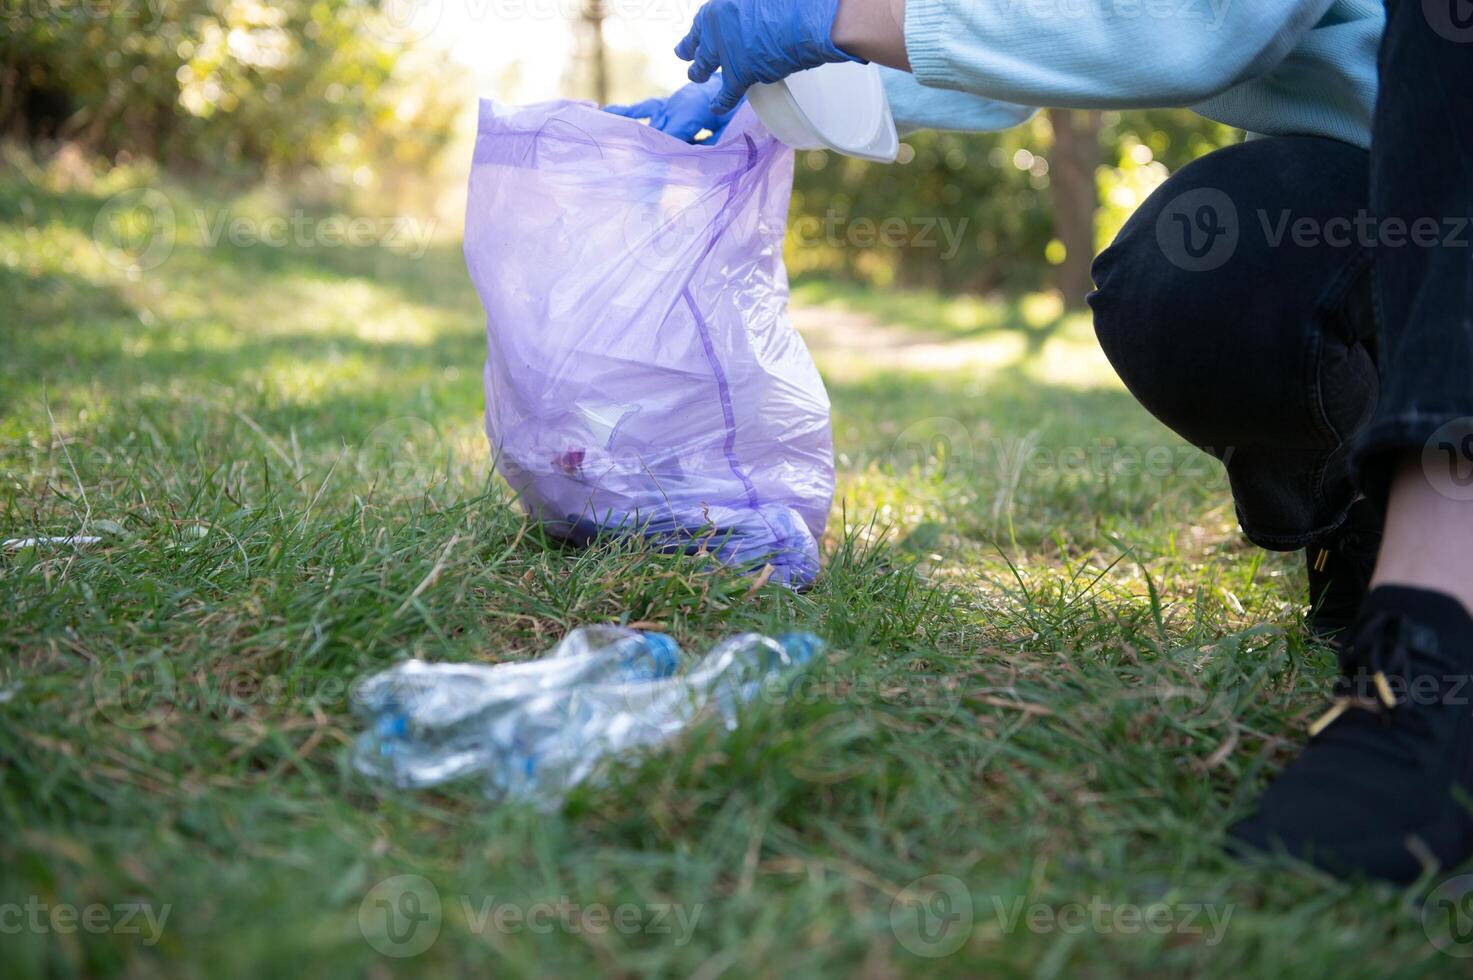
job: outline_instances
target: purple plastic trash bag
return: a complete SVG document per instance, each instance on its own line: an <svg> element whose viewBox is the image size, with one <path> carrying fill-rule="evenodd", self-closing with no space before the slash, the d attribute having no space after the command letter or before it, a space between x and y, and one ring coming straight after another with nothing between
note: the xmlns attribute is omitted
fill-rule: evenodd
<svg viewBox="0 0 1473 980"><path fill-rule="evenodd" d="M787 315L788 284L782 256L794 158L744 106L716 146L694 146L586 103L554 102L514 108L483 101L470 181L464 249L468 267L487 313L486 426L496 463L529 512L554 534L579 542L607 532L641 533L667 548L707 549L729 563L750 568L772 563L775 579L798 587L813 580L834 484L828 396L810 355Z"/></svg>

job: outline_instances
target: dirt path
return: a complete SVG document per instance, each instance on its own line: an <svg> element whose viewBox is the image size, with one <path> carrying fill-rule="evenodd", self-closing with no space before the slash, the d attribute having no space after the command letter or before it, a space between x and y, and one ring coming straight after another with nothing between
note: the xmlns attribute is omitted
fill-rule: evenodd
<svg viewBox="0 0 1473 980"><path fill-rule="evenodd" d="M1016 331L1001 330L974 337L960 338L937 331L922 331L886 323L870 315L828 306L819 307L794 304L791 309L792 319L824 373L835 377L860 375L882 370L930 373L960 370L991 370L1020 362L1026 354L1026 338Z"/></svg>
<svg viewBox="0 0 1473 980"><path fill-rule="evenodd" d="M790 313L794 322L824 374L835 379L865 376L880 371L935 373L966 371L979 374L1001 370L1026 369L1040 380L1077 387L1114 386L1119 384L1085 324L1077 324L1050 337L1040 349L1030 350L1027 335L1017 330L1000 329L972 337L958 337L939 331L923 331L887 323L871 315L831 306L812 306L793 303Z"/></svg>
<svg viewBox="0 0 1473 980"><path fill-rule="evenodd" d="M802 334L815 355L832 352L890 354L919 346L941 344L956 346L956 342L937 332L923 333L884 322L870 315L842 309L834 306L805 306L794 303L790 310L794 325Z"/></svg>

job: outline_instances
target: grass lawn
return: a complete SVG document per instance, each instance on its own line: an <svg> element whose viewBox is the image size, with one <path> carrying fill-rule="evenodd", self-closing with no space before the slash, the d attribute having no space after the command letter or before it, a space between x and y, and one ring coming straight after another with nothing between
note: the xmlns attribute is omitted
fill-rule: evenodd
<svg viewBox="0 0 1473 980"><path fill-rule="evenodd" d="M1003 304L915 297L938 325L913 322L902 294L802 284L796 317L810 335L834 403L839 486L820 584L802 596L624 543L575 554L544 542L489 473L481 420L482 315L454 243L427 248L205 245L194 210L218 217L226 202L170 188L181 231L168 260L136 276L92 240L100 210L121 184L77 188L5 176L0 193L0 536L100 535L97 547L11 550L0 561L0 925L6 976L680 975L685 976L1444 976L1460 965L1430 943L1414 893L1337 882L1305 870L1244 868L1219 854L1222 833L1294 752L1329 683L1332 656L1299 628L1305 581L1296 556L1264 555L1239 539L1222 473L1137 409L1094 349L1087 319L1049 315L1045 299ZM405 657L488 662L529 657L581 623L651 624L696 647L738 630L813 629L833 648L795 696L756 707L734 735L707 724L640 766L621 766L552 815L484 805L473 783L420 794L376 792L345 763L357 726L345 707L348 683Z"/></svg>

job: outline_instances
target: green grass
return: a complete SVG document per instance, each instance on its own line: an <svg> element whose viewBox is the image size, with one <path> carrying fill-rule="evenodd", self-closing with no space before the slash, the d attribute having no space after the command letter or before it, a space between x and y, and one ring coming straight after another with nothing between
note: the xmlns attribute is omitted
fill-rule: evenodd
<svg viewBox="0 0 1473 980"><path fill-rule="evenodd" d="M1041 344L1027 340L1029 305L939 327L951 365L817 349L833 395L840 484L820 583L803 595L620 543L574 553L544 541L492 477L480 425L481 314L455 244L437 244L417 259L387 248L209 247L185 233L164 263L134 276L91 240L97 212L127 180L76 189L35 174L0 185L0 538L94 532L97 548L20 550L0 558L0 916L7 976L687 975L692 976L1368 976L1445 974L1457 964L1430 945L1412 893L1333 881L1303 869L1242 867L1220 855L1221 833L1292 754L1329 681L1330 659L1297 625L1304 588L1296 558L1257 553L1238 539L1222 474L1138 410L1100 361L1085 323L1066 317ZM344 762L357 728L345 701L349 683L405 657L492 662L531 656L580 623L649 623L696 647L737 630L815 629L834 649L794 697L756 707L733 735L706 724L639 766L621 766L552 815L485 805L470 784L420 794L375 791ZM423 876L440 900L437 939L412 958L385 957L372 945L379 899L405 874ZM901 321L910 298L808 284L802 297ZM167 916L158 935L123 928L128 902ZM1168 934L1114 915L1164 902ZM941 918L932 945L914 931L916 896ZM625 915L620 929L590 913L538 912L554 902ZM49 915L97 905L96 931ZM223 202L171 187L179 213Z"/></svg>

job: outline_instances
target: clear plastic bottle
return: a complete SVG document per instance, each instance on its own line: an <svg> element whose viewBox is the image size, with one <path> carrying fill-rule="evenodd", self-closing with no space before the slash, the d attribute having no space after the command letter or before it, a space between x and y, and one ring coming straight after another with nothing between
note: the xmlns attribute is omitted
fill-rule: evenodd
<svg viewBox="0 0 1473 980"><path fill-rule="evenodd" d="M429 786L481 769L485 741L495 721L542 693L612 681L643 682L671 676L679 666L680 648L666 635L611 626L595 626L575 629L544 656L534 660L496 665L464 664L432 664L412 659L369 679L354 694L354 711L371 725L356 747L355 762L360 770L406 789Z"/></svg>
<svg viewBox="0 0 1473 980"><path fill-rule="evenodd" d="M364 773L403 788L426 787L473 773L484 774L491 799L529 799L543 805L557 805L570 788L588 778L610 757L661 743L690 725L709 704L730 728L736 726L739 707L757 697L764 683L777 682L821 653L823 642L809 633L787 634L776 640L757 634L743 634L721 642L681 673L681 652L668 636L613 627L590 627L573 631L543 659L496 666L407 662L370 679L354 696L354 710L368 724L355 749L355 764Z"/></svg>

